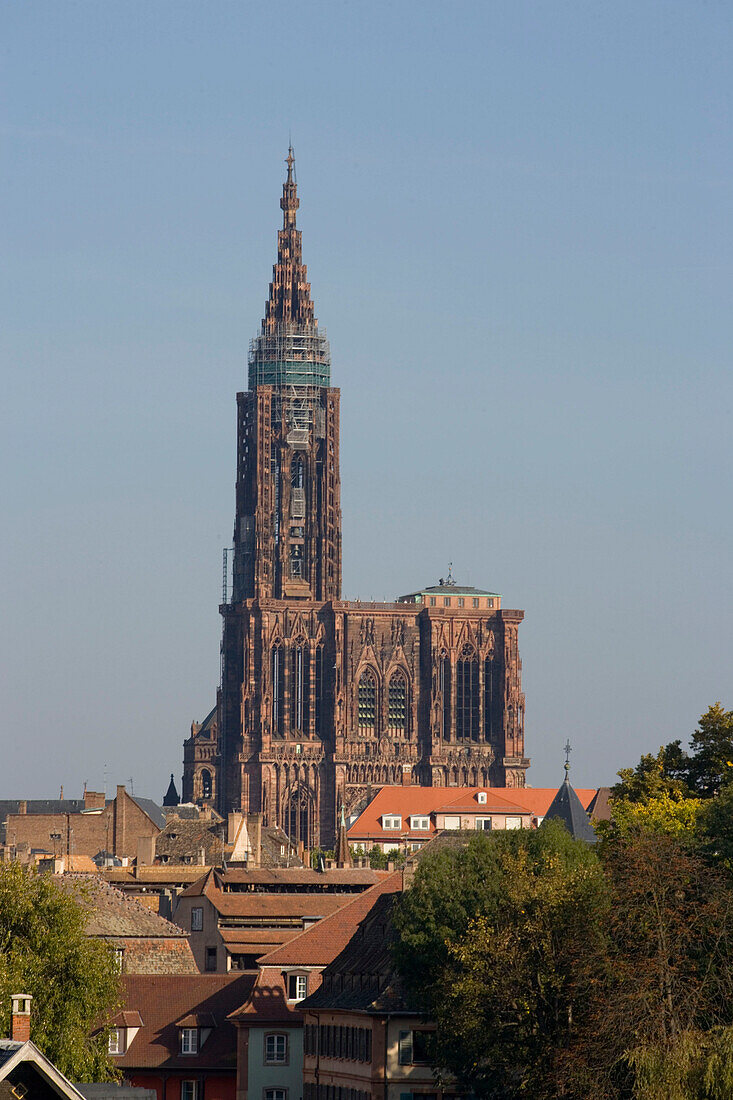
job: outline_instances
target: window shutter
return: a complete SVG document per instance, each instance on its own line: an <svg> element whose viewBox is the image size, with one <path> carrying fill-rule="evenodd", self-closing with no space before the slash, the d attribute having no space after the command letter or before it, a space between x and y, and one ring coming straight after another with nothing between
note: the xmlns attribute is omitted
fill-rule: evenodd
<svg viewBox="0 0 733 1100"><path fill-rule="evenodd" d="M399 1036L399 1065L408 1065L412 1064L412 1031L400 1031ZM412 1094L406 1094L409 1099Z"/></svg>

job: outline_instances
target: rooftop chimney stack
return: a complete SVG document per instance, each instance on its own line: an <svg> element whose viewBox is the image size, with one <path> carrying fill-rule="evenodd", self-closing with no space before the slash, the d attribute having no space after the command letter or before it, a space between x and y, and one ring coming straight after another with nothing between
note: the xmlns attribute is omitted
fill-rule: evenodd
<svg viewBox="0 0 733 1100"><path fill-rule="evenodd" d="M31 995L25 994L16 994L11 997L12 1010L11 1021L11 1040L18 1042L27 1042L30 1038L30 1025Z"/></svg>

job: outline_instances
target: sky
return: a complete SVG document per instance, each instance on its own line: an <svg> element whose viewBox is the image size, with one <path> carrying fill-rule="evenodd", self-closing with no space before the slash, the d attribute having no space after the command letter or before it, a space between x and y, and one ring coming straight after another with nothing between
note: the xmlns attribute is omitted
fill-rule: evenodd
<svg viewBox="0 0 733 1100"><path fill-rule="evenodd" d="M182 769L182 741L214 705L219 669L221 556L233 537L236 391L246 388L248 341L258 331L275 253L284 158L292 134L301 202L299 221L317 315L331 338L332 381L342 392L341 453L345 598L391 599L445 576L503 593L503 606L526 611L520 634L531 785L558 785L569 738L573 783L596 787L672 738L687 741L703 711L718 698L730 709L733 642L732 363L733 6L723 1L582 0L299 2L29 0L0 6L0 184L3 200L0 312L2 536L0 678L3 747L0 798L79 797L84 784L111 792L119 782L157 801Z"/></svg>

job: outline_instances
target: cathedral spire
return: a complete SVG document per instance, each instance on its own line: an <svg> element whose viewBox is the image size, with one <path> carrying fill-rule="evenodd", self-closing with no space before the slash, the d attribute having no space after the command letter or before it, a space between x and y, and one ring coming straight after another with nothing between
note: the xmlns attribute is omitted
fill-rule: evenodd
<svg viewBox="0 0 733 1100"><path fill-rule="evenodd" d="M299 205L294 168L295 159L291 145L286 159L287 174L280 203L283 214L283 228L278 234L278 252L262 327L263 335L273 334L281 325L294 326L297 331L312 332L317 326L307 278L307 269L302 260L302 233L296 226L296 216Z"/></svg>
<svg viewBox="0 0 733 1100"><path fill-rule="evenodd" d="M251 344L249 380L251 387L261 384L296 386L328 386L330 382L330 356L325 333L318 328L306 267L302 259L302 235L296 224L296 217L299 206L293 149L290 144L285 162L288 167L280 204L283 213L283 224L278 233L277 259L275 263L260 334Z"/></svg>

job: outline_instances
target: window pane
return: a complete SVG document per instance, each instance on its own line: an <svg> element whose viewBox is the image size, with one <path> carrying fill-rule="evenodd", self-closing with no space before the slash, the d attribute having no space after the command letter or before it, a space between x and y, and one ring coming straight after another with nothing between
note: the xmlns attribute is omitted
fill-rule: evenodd
<svg viewBox="0 0 733 1100"><path fill-rule="evenodd" d="M388 726L391 731L398 733L405 731L407 724L407 687L405 679L401 673L397 673L390 679L388 691Z"/></svg>
<svg viewBox="0 0 733 1100"><path fill-rule="evenodd" d="M358 727L361 732L372 732L376 724L377 698L376 679L371 671L365 670L360 679L358 687Z"/></svg>

